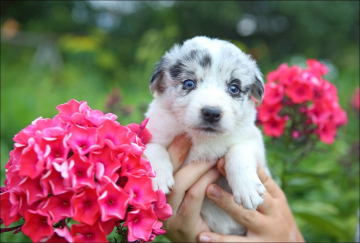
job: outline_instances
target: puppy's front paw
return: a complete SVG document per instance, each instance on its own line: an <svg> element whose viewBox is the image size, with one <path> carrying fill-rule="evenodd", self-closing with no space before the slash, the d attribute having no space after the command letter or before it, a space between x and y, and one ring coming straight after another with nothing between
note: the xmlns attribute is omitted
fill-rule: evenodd
<svg viewBox="0 0 360 243"><path fill-rule="evenodd" d="M173 188L175 182L173 176L171 172L169 173L163 170L160 170L156 171L156 177L152 178L152 184L154 191L161 189L165 194L169 194L171 189Z"/></svg>
<svg viewBox="0 0 360 243"><path fill-rule="evenodd" d="M266 193L266 189L257 177L257 180L253 180L247 181L249 183L245 183L233 190L233 194L234 200L237 204L242 205L245 209L255 210L264 200L262 196Z"/></svg>

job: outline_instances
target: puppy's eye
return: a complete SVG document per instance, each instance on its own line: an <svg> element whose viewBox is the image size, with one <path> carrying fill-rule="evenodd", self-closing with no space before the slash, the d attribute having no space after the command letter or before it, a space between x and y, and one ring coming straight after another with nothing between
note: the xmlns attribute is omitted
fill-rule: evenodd
<svg viewBox="0 0 360 243"><path fill-rule="evenodd" d="M238 87L239 86L234 85L231 85L228 89L229 92L233 94L238 94L240 90Z"/></svg>
<svg viewBox="0 0 360 243"><path fill-rule="evenodd" d="M187 80L183 82L183 87L187 89L191 89L195 88L195 82L191 80Z"/></svg>

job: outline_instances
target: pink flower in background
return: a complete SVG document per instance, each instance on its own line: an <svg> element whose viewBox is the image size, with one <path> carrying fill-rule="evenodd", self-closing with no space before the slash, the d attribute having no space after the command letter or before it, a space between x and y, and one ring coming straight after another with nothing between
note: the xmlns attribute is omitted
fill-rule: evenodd
<svg viewBox="0 0 360 243"><path fill-rule="evenodd" d="M284 94L284 90L282 85L280 84L276 84L271 82L266 84L265 83L265 88L266 92L265 93L263 103L269 105L273 105L278 103L282 101Z"/></svg>
<svg viewBox="0 0 360 243"><path fill-rule="evenodd" d="M284 63L280 65L277 70L273 71L270 71L267 75L266 77L269 83L270 82L279 81L279 78L280 76L284 71L288 69L288 65L285 63Z"/></svg>
<svg viewBox="0 0 360 243"><path fill-rule="evenodd" d="M267 121L271 116L276 115L279 113L283 106L282 103L278 103L274 105L269 105L265 104L261 105L258 109L258 119L261 121Z"/></svg>
<svg viewBox="0 0 360 243"><path fill-rule="evenodd" d="M132 240L151 241L157 236L166 232L161 229L162 224L158 219L166 220L172 213L171 207L167 204L165 195L160 191L154 192L151 185L151 177L156 176L148 160L142 157L146 144L150 140L151 135L146 128L147 119L139 125L135 124L124 126L117 122L114 114L93 110L83 101L70 100L68 103L57 106L59 113L52 119L38 118L24 129L14 136L14 149L10 153L9 162L5 165L6 171L5 187L1 189L1 218L6 226L18 221L21 217L25 219L25 223L21 228L22 232L36 242L107 242L107 235L111 233L115 227L120 228L122 232L127 232L127 237ZM125 226L120 222L127 222Z"/></svg>
<svg viewBox="0 0 360 243"><path fill-rule="evenodd" d="M302 69L297 65L289 67L285 64L280 65L278 69L269 73L267 77L268 81L265 85L265 95L262 104L257 107L258 113L258 123L263 126L265 135L273 137L280 137L285 131L285 129L289 129L293 139L297 139L302 135L316 134L321 141L328 144L332 143L335 139L336 133L339 126L344 126L347 122L347 117L346 113L340 106L336 86L323 78L323 75L328 74L328 69L325 65L318 61L310 58L307 62L308 68ZM359 97L356 101L359 102Z"/></svg>
<svg viewBox="0 0 360 243"><path fill-rule="evenodd" d="M283 133L286 125L286 121L284 118L280 117L277 115L272 115L264 124L264 131L265 135L277 137L280 137Z"/></svg>
<svg viewBox="0 0 360 243"><path fill-rule="evenodd" d="M314 95L313 90L312 84L308 82L306 82L300 79L295 79L292 83L286 90L287 97L288 96L291 100L292 102L297 103L303 103L303 102L312 100Z"/></svg>
<svg viewBox="0 0 360 243"><path fill-rule="evenodd" d="M328 68L323 64L317 60L313 59L308 59L306 62L306 63L311 71L312 72L320 77L327 74L328 72Z"/></svg>

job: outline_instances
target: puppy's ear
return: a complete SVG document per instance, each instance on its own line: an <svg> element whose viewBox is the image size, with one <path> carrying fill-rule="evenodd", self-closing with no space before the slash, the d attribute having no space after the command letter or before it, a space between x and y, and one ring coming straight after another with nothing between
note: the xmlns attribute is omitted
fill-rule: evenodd
<svg viewBox="0 0 360 243"><path fill-rule="evenodd" d="M163 57L159 62L157 62L156 66L152 75L150 82L150 90L153 94L154 91L159 91L157 92L162 93L165 89L165 85L162 80L164 73L163 65L164 63Z"/></svg>
<svg viewBox="0 0 360 243"><path fill-rule="evenodd" d="M258 68L256 68L255 73L255 80L253 85L252 86L251 95L260 103L261 103L264 95L264 84L261 72L260 71Z"/></svg>

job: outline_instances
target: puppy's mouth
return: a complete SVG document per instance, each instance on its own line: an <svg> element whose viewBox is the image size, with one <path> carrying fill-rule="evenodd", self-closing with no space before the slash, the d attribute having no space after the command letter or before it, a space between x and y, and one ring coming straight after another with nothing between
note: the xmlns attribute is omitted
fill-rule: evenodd
<svg viewBox="0 0 360 243"><path fill-rule="evenodd" d="M209 133L207 134L212 133L210 134L220 133L224 131L217 126L205 125L201 125L203 126L198 126L194 127L194 129L200 132L205 133Z"/></svg>

